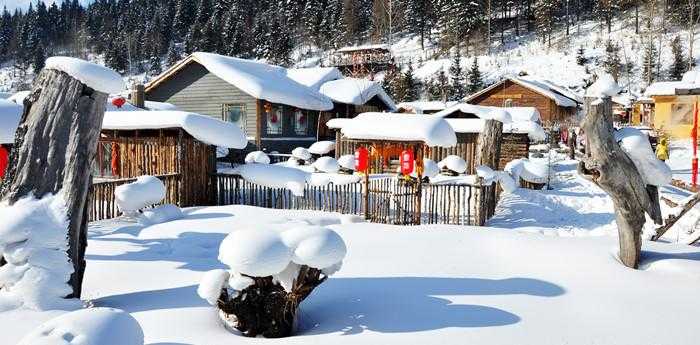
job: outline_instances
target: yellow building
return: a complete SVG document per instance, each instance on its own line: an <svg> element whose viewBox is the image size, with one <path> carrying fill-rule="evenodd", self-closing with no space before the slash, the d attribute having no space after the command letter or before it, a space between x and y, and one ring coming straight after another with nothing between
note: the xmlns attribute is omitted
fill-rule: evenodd
<svg viewBox="0 0 700 345"><path fill-rule="evenodd" d="M700 72L696 71L687 72L682 81L674 82L658 82L649 86L645 92L645 96L650 97L654 102L654 109L650 124L656 129L664 132L677 139L689 138L693 125L693 121L694 106L696 102L700 102Z"/></svg>

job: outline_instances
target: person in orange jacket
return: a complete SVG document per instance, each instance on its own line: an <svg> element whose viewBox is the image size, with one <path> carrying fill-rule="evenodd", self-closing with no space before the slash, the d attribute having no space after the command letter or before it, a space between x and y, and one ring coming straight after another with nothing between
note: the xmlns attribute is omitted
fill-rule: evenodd
<svg viewBox="0 0 700 345"><path fill-rule="evenodd" d="M3 145L0 145L0 179L1 181L4 177L6 173L9 161L9 152L7 148Z"/></svg>

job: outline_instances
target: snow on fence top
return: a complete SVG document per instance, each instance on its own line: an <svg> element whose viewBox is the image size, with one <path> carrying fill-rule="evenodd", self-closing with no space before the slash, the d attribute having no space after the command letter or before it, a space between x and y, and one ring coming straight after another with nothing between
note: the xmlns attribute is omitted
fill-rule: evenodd
<svg viewBox="0 0 700 345"><path fill-rule="evenodd" d="M15 135L16 130L19 124L22 113L23 107L11 101L0 99L0 144L9 144L14 143Z"/></svg>
<svg viewBox="0 0 700 345"><path fill-rule="evenodd" d="M181 128L198 140L204 143L217 146L236 149L242 149L246 147L248 143L246 138L240 128L232 123L226 122L206 116L179 111L129 111L123 112L113 111L105 112L102 128L110 130L164 129L169 128Z"/></svg>
<svg viewBox="0 0 700 345"><path fill-rule="evenodd" d="M350 78L344 78L324 83L320 88L320 92L338 103L361 105L365 104L373 98L378 97L390 110L395 111L397 108L393 101L384 90L379 82L364 79Z"/></svg>
<svg viewBox="0 0 700 345"><path fill-rule="evenodd" d="M211 73L258 99L263 99L270 102L284 104L304 109L323 111L333 109L332 101L327 97L310 88L299 83L288 76L285 68L254 61L236 58L211 53L197 52L192 54L192 59L202 65Z"/></svg>
<svg viewBox="0 0 700 345"><path fill-rule="evenodd" d="M127 88L125 82L120 75L114 71L106 67L75 58L69 57L51 57L46 60L45 69L58 70L66 73L91 88L107 94L116 94Z"/></svg>
<svg viewBox="0 0 700 345"><path fill-rule="evenodd" d="M382 113L364 113L348 121L343 126L341 130L343 135L350 139L382 140L401 141L410 141L423 142L429 146L451 147L456 145L457 141L455 132L449 124L443 119L439 117L408 114Z"/></svg>
<svg viewBox="0 0 700 345"><path fill-rule="evenodd" d="M305 68L287 69L287 76L298 83L311 88L316 91L320 90L321 86L327 82L343 78L343 76L339 69L332 67L315 67L311 68Z"/></svg>

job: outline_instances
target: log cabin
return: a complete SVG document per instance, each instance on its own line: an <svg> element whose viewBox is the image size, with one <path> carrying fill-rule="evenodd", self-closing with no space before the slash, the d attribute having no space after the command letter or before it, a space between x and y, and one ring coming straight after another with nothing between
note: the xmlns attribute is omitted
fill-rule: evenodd
<svg viewBox="0 0 700 345"><path fill-rule="evenodd" d="M700 100L700 72L695 71L691 71L686 73L681 81L667 82L657 82L650 85L645 91L644 95L653 100L653 109L650 122L654 129L668 134L674 138L683 139L690 138L694 120L693 117L694 107Z"/></svg>
<svg viewBox="0 0 700 345"><path fill-rule="evenodd" d="M569 89L546 80L529 77L513 77L504 79L486 88L467 97L464 102L476 105L502 107L534 107L540 112L542 124L546 126L566 125L575 124L579 105L583 104L582 98Z"/></svg>
<svg viewBox="0 0 700 345"><path fill-rule="evenodd" d="M250 143L246 151L257 150L286 153L299 146L307 147L312 143L325 137L325 120L335 116L353 117L368 107L380 111L392 110L396 107L381 89L370 97L362 97L356 102L352 103L330 97L320 92L339 93L326 84L343 80L343 75L335 68L289 69L259 62L208 53L196 52L178 63L146 85L145 96L147 100L170 103L185 111L199 113L237 124L244 132ZM376 90L376 85L369 88Z"/></svg>

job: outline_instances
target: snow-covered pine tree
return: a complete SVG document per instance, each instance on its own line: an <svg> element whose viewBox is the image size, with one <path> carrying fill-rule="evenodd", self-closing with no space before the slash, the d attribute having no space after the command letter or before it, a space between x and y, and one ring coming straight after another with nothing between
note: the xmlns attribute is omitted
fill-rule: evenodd
<svg viewBox="0 0 700 345"><path fill-rule="evenodd" d="M433 0L406 0L405 11L404 18L411 18L411 25L407 25L407 29L411 33L419 35L420 39L421 47L423 50L425 47L425 40L430 38L430 33L433 26L435 25L436 19L435 13L433 5Z"/></svg>
<svg viewBox="0 0 700 345"><path fill-rule="evenodd" d="M412 61L409 61L406 72L403 75L403 84L405 88L405 95L401 101L405 102L418 100L421 94L420 85L415 78L414 74L414 70Z"/></svg>
<svg viewBox="0 0 700 345"><path fill-rule="evenodd" d="M461 66L461 54L459 45L455 48L455 53L453 53L453 58L449 69L450 77L451 90L450 90L448 99L451 101L460 101L466 96L465 83L466 78L463 70Z"/></svg>
<svg viewBox="0 0 700 345"><path fill-rule="evenodd" d="M658 57L657 49L653 42L650 42L645 45L643 60L643 71L642 75L648 86L649 85L656 80L658 76L656 72L657 59Z"/></svg>
<svg viewBox="0 0 700 345"><path fill-rule="evenodd" d="M472 94L479 91L484 87L481 73L479 69L478 59L475 55L471 67L468 72L468 83L467 90L468 94Z"/></svg>
<svg viewBox="0 0 700 345"><path fill-rule="evenodd" d="M585 50L583 46L582 45L577 49L577 53L576 60L577 64L581 66L585 65L588 61L588 60L585 55Z"/></svg>
<svg viewBox="0 0 700 345"><path fill-rule="evenodd" d="M442 69L434 75L430 83L430 87L428 93L429 100L433 100L446 101L449 94L449 85L447 75Z"/></svg>
<svg viewBox="0 0 700 345"><path fill-rule="evenodd" d="M194 22L197 10L197 6L196 1L192 0L176 0L176 8L175 17L173 21L173 32L177 41L181 41L185 38Z"/></svg>
<svg viewBox="0 0 700 345"><path fill-rule="evenodd" d="M39 42L35 48L32 55L33 55L32 64L33 69L34 73L38 75L39 73L45 66L46 54L45 48L43 43Z"/></svg>
<svg viewBox="0 0 700 345"><path fill-rule="evenodd" d="M594 13L595 17L599 20L606 26L608 35L611 31L612 19L616 12L619 8L619 4L623 1L615 0L598 0L594 2Z"/></svg>
<svg viewBox="0 0 700 345"><path fill-rule="evenodd" d="M680 38L681 37L677 36L671 41L671 49L673 57L673 61L669 73L669 78L672 80L681 80L684 74L687 70L688 64L685 58L683 49Z"/></svg>
<svg viewBox="0 0 700 345"><path fill-rule="evenodd" d="M333 49L339 48L342 43L342 37L346 29L342 20L343 10L343 0L328 0L328 4L326 9L323 13L323 19L321 27L322 40L322 47Z"/></svg>
<svg viewBox="0 0 700 345"><path fill-rule="evenodd" d="M13 37L13 28L12 17L6 7L3 10L2 16L0 19L0 62L6 61L11 55L12 48L11 45Z"/></svg>
<svg viewBox="0 0 700 345"><path fill-rule="evenodd" d="M326 8L324 8L324 1L320 0L307 0L303 10L302 22L305 29L306 36L310 39L311 42L317 46L321 46L323 37L321 31L325 29L322 22Z"/></svg>
<svg viewBox="0 0 700 345"><path fill-rule="evenodd" d="M620 47L615 43L610 40L606 41L605 51L606 53L604 63L603 61L603 66L606 72L612 75L616 82L619 80L620 75L622 71L622 63L619 52L620 52Z"/></svg>
<svg viewBox="0 0 700 345"><path fill-rule="evenodd" d="M550 48L552 35L556 21L556 12L560 4L560 0L535 0L534 5L534 14L538 32L542 39L543 43L547 43Z"/></svg>
<svg viewBox="0 0 700 345"><path fill-rule="evenodd" d="M469 39L471 35L485 20L485 9L483 3L470 0L437 0L434 2L438 17L438 25L442 30L442 38L453 45L455 45L462 40L466 40L466 47L469 48Z"/></svg>
<svg viewBox="0 0 700 345"><path fill-rule="evenodd" d="M182 52L180 47L175 42L171 42L169 46L168 51L166 55L166 66L169 68L176 64L178 62L182 59Z"/></svg>
<svg viewBox="0 0 700 345"><path fill-rule="evenodd" d="M162 72L162 68L160 55L157 48L153 47L150 58L149 57L148 75L154 77L160 75Z"/></svg>

